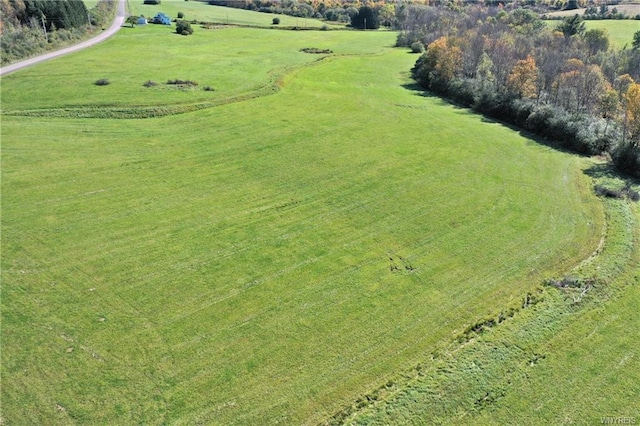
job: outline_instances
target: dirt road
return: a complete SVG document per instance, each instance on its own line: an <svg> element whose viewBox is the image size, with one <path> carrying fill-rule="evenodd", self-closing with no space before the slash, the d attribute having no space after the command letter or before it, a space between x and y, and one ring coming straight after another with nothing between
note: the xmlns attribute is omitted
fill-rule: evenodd
<svg viewBox="0 0 640 426"><path fill-rule="evenodd" d="M81 50L99 43L105 40L117 32L123 25L126 17L125 6L126 0L119 0L116 18L110 27L95 37L81 43L56 51L45 54L25 60L0 68L0 77L8 74L33 65L51 59L64 55Z"/></svg>

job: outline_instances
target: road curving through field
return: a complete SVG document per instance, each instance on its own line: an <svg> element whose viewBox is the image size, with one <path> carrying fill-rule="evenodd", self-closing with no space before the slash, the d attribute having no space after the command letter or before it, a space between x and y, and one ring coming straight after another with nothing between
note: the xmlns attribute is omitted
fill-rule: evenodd
<svg viewBox="0 0 640 426"><path fill-rule="evenodd" d="M126 18L125 5L125 0L119 0L116 17L109 28L95 37L75 45L59 50L41 55L11 64L4 67L0 68L0 77L39 63L87 48L102 42L116 33L122 26Z"/></svg>

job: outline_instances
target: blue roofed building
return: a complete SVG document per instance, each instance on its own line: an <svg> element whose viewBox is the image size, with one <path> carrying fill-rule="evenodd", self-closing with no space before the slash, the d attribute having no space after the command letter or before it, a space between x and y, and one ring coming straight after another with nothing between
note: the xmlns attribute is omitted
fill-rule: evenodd
<svg viewBox="0 0 640 426"><path fill-rule="evenodd" d="M155 24L171 25L171 18L163 13L159 12L161 13L156 14L152 21Z"/></svg>

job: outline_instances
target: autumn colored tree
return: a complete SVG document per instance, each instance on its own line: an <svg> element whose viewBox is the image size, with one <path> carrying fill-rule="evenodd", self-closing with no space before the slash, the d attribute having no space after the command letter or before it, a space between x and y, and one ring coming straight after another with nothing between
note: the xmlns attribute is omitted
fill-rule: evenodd
<svg viewBox="0 0 640 426"><path fill-rule="evenodd" d="M460 72L462 65L462 52L460 48L451 44L449 38L445 37L441 37L430 44L414 68L414 76L425 86L433 90L444 91L455 76Z"/></svg>
<svg viewBox="0 0 640 426"><path fill-rule="evenodd" d="M606 80L600 67L594 64L586 65L583 61L573 58L565 62L565 72L561 73L556 80L556 98L557 104L562 106L568 111L574 113L596 113L600 105L601 98L611 86Z"/></svg>
<svg viewBox="0 0 640 426"><path fill-rule="evenodd" d="M632 142L636 147L640 148L640 84L636 83L632 83L624 96L626 105L625 111L626 113L626 129Z"/></svg>
<svg viewBox="0 0 640 426"><path fill-rule="evenodd" d="M537 94L538 68L533 57L530 54L526 59L517 61L508 77L508 88L509 92L519 97L530 98L535 98Z"/></svg>

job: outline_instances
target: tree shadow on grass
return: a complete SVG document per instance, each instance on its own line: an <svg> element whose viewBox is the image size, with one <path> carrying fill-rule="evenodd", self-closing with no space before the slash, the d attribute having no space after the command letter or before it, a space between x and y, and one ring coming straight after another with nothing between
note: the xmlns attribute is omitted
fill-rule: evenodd
<svg viewBox="0 0 640 426"><path fill-rule="evenodd" d="M590 157L589 154L581 153L561 145L557 141L550 140L526 130L513 124L488 116L476 111L469 107L455 102L449 99L424 89L418 82L403 83L402 87L418 96L437 100L443 105L448 105L453 107L460 113L471 115L479 116L483 123L492 124L498 124L508 128L526 139L526 145L531 146L535 145L539 146L543 146L550 150L583 157ZM640 179L635 178L618 171L610 161L600 164L595 164L591 167L585 170L584 173L594 178L603 178L601 177L622 179L628 185L640 185Z"/></svg>
<svg viewBox="0 0 640 426"><path fill-rule="evenodd" d="M634 185L640 185L640 179L625 174L617 170L612 163L608 162L593 165L584 171L585 174L595 179L619 179L623 181L625 185L629 186Z"/></svg>

